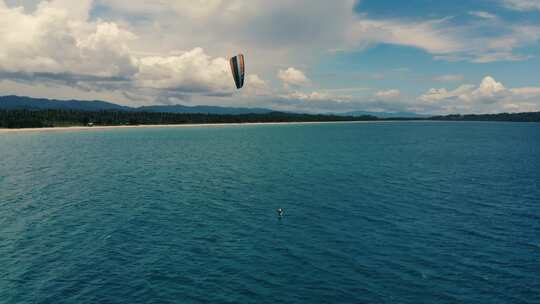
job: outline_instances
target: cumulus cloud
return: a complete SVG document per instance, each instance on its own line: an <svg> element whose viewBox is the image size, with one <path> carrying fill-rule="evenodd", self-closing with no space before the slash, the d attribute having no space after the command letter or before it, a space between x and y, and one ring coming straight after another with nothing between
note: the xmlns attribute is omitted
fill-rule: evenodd
<svg viewBox="0 0 540 304"><path fill-rule="evenodd" d="M470 98L472 100L487 100L489 101L494 100L501 96L505 93L507 89L505 87L501 82L497 82L494 78L490 76L486 76L482 81L479 87L472 92Z"/></svg>
<svg viewBox="0 0 540 304"><path fill-rule="evenodd" d="M458 98L465 99L460 97L465 96L475 87L471 85L463 85L454 90L448 90L445 88L438 88L440 89L432 88L418 99L427 103L433 103L442 100L454 98Z"/></svg>
<svg viewBox="0 0 540 304"><path fill-rule="evenodd" d="M507 93L507 90L503 84L496 81L492 76L486 76L482 81L478 87L471 85L463 85L454 90L448 90L444 88L430 90L425 94L420 97L420 100L430 103L448 99L455 99L467 102L485 101L492 102L496 101Z"/></svg>
<svg viewBox="0 0 540 304"><path fill-rule="evenodd" d="M308 92L295 91L280 95L276 98L265 101L268 105L281 110L311 112L324 112L335 113L361 110L379 112L415 112L427 114L478 113L519 112L534 111L540 111L540 87L508 88L501 82L490 76L485 76L478 85L464 84L454 89L440 88L434 88L415 98L409 98L397 90L378 91L369 96L337 95L330 92L322 92L318 91Z"/></svg>
<svg viewBox="0 0 540 304"><path fill-rule="evenodd" d="M492 113L506 110L510 110L514 112L536 110L540 110L540 88L533 87L508 89L502 83L497 81L492 76L486 76L478 86L472 85L462 85L454 90L449 90L445 88L435 89L431 89L427 92L418 98L420 102L419 106L432 112L437 111L444 113Z"/></svg>
<svg viewBox="0 0 540 304"><path fill-rule="evenodd" d="M278 74L278 78L282 81L284 86L286 87L293 86L306 86L310 84L312 82L306 76L303 71L291 67L285 70L279 70Z"/></svg>
<svg viewBox="0 0 540 304"><path fill-rule="evenodd" d="M152 23L141 21L131 23L138 33L142 33L162 45L183 49L192 48L193 44L210 49L217 47L228 53L238 51L238 46L256 51L261 57L253 58L257 65L268 66L275 60L290 65L296 60L306 61L321 52L313 50L344 50L364 48L381 43L393 44L419 48L442 58L458 58L471 61L482 55L506 52L511 55L516 48L538 41L538 37L532 34L522 35L521 30L503 22L493 26L499 29L499 34L486 37L480 26L474 24L464 25L456 25L451 18L420 20L392 19L374 19L365 14L356 14L354 8L357 2L353 0L333 1L309 0L288 1L284 0L273 1L257 0L156 1L134 0L128 2L119 0L100 0L100 4L111 9L114 13L123 16L127 14L146 15ZM498 47L494 42L520 35L510 47L506 46ZM494 19L495 15L484 11L472 11L471 14L484 19ZM513 56L491 56L492 60L523 59L528 57L515 55ZM328 11L332 11L333 18L325 18Z"/></svg>
<svg viewBox="0 0 540 304"><path fill-rule="evenodd" d="M229 65L228 61L223 58L212 58L208 55L199 47L178 56L150 56L141 58L139 67L140 71L136 76L137 83L143 88L164 89L189 93L197 93L226 91L231 89L232 85L230 79Z"/></svg>
<svg viewBox="0 0 540 304"><path fill-rule="evenodd" d="M116 23L99 20L95 21L87 20L92 1L86 0L75 3L65 0L44 1L39 3L33 13L28 13L21 7L10 8L1 0L0 1L0 74L18 81L63 83L78 87L84 90L125 90L154 95L160 95L159 91L167 91L187 93L218 94L233 90L227 59L219 57L212 58L200 48L195 48L189 51L178 51L171 55L166 52L162 55L148 56L135 51L128 45L139 37L135 34Z"/></svg>
<svg viewBox="0 0 540 304"><path fill-rule="evenodd" d="M246 77L246 85L248 85L250 87L261 89L269 88L267 82L261 79L258 75L254 74L251 74Z"/></svg>
<svg viewBox="0 0 540 304"><path fill-rule="evenodd" d="M373 18L354 9L358 1L290 0L161 0L157 1L137 0L54 0L50 1L28 0L20 3L33 3L23 9L0 1L0 76L13 82L55 86L70 86L86 92L109 93L114 102L120 95L130 100L162 101L187 100L212 101L216 98L235 96L230 102L246 100L255 97L301 102L320 109L335 106L341 108L370 107L402 109L410 105L402 101L404 93L394 90L382 91L362 97L340 96L321 88L296 67L309 67L330 50L357 51L382 43L419 48L441 60L462 60L480 63L525 60L530 57L517 51L540 40L540 26L510 24L499 18L495 21L476 20L470 24L456 24L452 18L428 19ZM239 92L234 89L226 57L239 52L247 53L248 73L245 89ZM465 86L454 90L435 89L418 99L425 105L429 99L435 108L438 100L458 99L461 94L471 95L474 90ZM534 88L504 89L494 95L534 95ZM507 5L522 9L533 9L535 0L506 0ZM442 82L458 82L464 79L458 75L444 75L434 80ZM492 20L494 16L486 12L470 12L476 17ZM283 88L272 89L271 84L281 81ZM485 35L484 25L490 23L490 35ZM300 92L307 87L318 88L313 92ZM333 18L326 18L330 10Z"/></svg>
<svg viewBox="0 0 540 304"><path fill-rule="evenodd" d="M127 41L133 39L135 35L125 30L120 29L115 23L101 22L88 22L84 19L88 16L78 7L71 5L62 8L65 1L41 2L34 14L26 14L22 8L8 8L3 2L0 6L0 51L0 71L14 73L74 74L108 78L114 77L129 78L137 72L137 61L130 53L126 46ZM90 1L83 1L82 8L86 7ZM74 7L73 12L68 8ZM72 19L76 17L81 19Z"/></svg>
<svg viewBox="0 0 540 304"><path fill-rule="evenodd" d="M269 96L273 93L271 88L269 84L264 80L260 78L257 74L251 74L246 77L244 88L243 87L243 92L245 96Z"/></svg>

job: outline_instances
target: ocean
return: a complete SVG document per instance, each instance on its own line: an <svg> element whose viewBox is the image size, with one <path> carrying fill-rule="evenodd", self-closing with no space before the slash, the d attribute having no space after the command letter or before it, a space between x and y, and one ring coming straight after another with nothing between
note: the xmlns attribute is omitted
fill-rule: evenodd
<svg viewBox="0 0 540 304"><path fill-rule="evenodd" d="M387 123L364 123L99 130L88 131L0 134L0 304L37 303L471 303L540 303L540 124L457 122L395 122ZM284 208L284 217L278 218L276 208Z"/></svg>

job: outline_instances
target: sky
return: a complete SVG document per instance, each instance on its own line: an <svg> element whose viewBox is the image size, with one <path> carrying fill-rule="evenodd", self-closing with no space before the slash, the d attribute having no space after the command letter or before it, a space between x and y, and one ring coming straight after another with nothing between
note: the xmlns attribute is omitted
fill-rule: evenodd
<svg viewBox="0 0 540 304"><path fill-rule="evenodd" d="M354 111L413 112L427 114L519 112L540 110L540 0L457 0L449 1L427 0L175 0L0 0L0 94L65 99L104 100L131 106L158 104L210 105L271 108L277 110L317 113L332 113ZM239 53L245 54L247 74L245 88L236 91L227 59Z"/></svg>

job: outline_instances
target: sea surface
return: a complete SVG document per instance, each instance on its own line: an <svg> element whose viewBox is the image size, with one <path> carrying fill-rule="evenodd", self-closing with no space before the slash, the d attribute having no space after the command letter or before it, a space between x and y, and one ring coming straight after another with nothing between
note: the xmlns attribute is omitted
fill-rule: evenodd
<svg viewBox="0 0 540 304"><path fill-rule="evenodd" d="M136 129L0 134L0 304L41 303L491 303L540 303L540 124L511 123L425 122L371 123ZM277 218L276 208L286 211L282 219Z"/></svg>

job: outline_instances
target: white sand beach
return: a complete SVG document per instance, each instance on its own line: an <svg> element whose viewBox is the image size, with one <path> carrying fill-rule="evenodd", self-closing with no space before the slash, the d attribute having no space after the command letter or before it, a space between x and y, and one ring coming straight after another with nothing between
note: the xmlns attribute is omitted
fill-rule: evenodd
<svg viewBox="0 0 540 304"><path fill-rule="evenodd" d="M114 126L84 126L62 127L34 128L28 128L12 129L0 128L0 134L13 133L25 133L48 132L58 132L81 131L95 131L104 130L127 129L163 128L179 128L212 127L250 126L258 126L281 125L299 125L322 124L339 124L362 123L379 123L385 121L338 121L336 122L280 122L258 123L233 123L187 124L161 125L136 125Z"/></svg>

